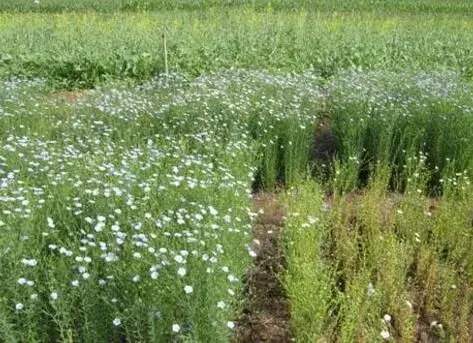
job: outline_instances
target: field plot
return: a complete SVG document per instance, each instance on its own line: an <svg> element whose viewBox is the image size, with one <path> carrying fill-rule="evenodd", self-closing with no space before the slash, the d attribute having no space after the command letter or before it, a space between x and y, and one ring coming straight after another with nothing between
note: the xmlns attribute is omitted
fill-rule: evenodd
<svg viewBox="0 0 473 343"><path fill-rule="evenodd" d="M87 92L82 97L40 93L41 81L11 81L3 83L1 179L2 220L2 266L1 331L5 341L82 341L87 342L122 341L173 341L221 342L227 340L236 320L241 286L240 280L254 253L249 245L251 223L256 214L250 211L251 186L260 160L267 168L259 171L261 183L271 188L279 172L275 144L287 144L288 161L304 166L298 159L298 150L308 145L301 133L306 131L306 140L310 139L310 125L318 104L316 83L318 79L310 75L297 77L277 77L261 72L228 72L188 82L177 75L171 80L158 79L134 88L121 88ZM291 165L288 178L295 178L297 170Z"/></svg>
<svg viewBox="0 0 473 343"><path fill-rule="evenodd" d="M365 70L381 69L399 72L415 68L428 69L453 68L470 80L473 75L473 59L471 54L473 21L471 16L418 13L399 14L355 13L316 13L305 11L280 12L269 10L262 13L243 9L195 11L97 14L93 12L53 14L0 14L0 75L20 75L45 78L49 88L87 88L113 80L141 81L165 70L164 62L162 33L166 33L169 65L170 70L183 73L190 78L227 68L264 69L303 73L310 70L324 77L330 77L345 69L358 68Z"/></svg>
<svg viewBox="0 0 473 343"><path fill-rule="evenodd" d="M289 1L176 1L95 1L41 0L37 2L4 0L0 9L0 342L368 342L473 342L473 187L471 177L473 165L473 75L471 2L467 1ZM165 74L162 32L166 37L170 74Z"/></svg>

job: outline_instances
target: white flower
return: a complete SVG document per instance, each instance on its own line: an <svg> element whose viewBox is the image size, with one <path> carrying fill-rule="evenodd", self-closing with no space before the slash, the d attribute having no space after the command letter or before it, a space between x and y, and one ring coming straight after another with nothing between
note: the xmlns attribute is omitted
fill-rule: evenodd
<svg viewBox="0 0 473 343"><path fill-rule="evenodd" d="M114 253L107 253L105 256L105 261L108 262L115 262L119 259L118 258Z"/></svg>
<svg viewBox="0 0 473 343"><path fill-rule="evenodd" d="M386 330L382 330L381 333L380 332L382 338L386 340L390 338L390 333Z"/></svg>
<svg viewBox="0 0 473 343"><path fill-rule="evenodd" d="M50 296L53 301L56 300L57 300L58 296L59 295L55 292L52 292Z"/></svg>
<svg viewBox="0 0 473 343"><path fill-rule="evenodd" d="M17 282L19 285L25 285L27 281L27 279L23 278L19 278Z"/></svg>
<svg viewBox="0 0 473 343"><path fill-rule="evenodd" d="M71 283L72 286L77 287L79 286L79 281L77 280L73 280Z"/></svg>
<svg viewBox="0 0 473 343"><path fill-rule="evenodd" d="M227 322L227 327L230 329L234 329L235 325L234 322L230 321Z"/></svg>
<svg viewBox="0 0 473 343"><path fill-rule="evenodd" d="M180 255L176 255L174 258L174 260L178 263L185 263L185 259Z"/></svg>
<svg viewBox="0 0 473 343"><path fill-rule="evenodd" d="M118 327L119 326L121 325L121 320L119 318L115 318L113 321L114 326Z"/></svg>
<svg viewBox="0 0 473 343"><path fill-rule="evenodd" d="M132 280L134 283L135 281L135 283L140 281L140 276L139 275L135 275Z"/></svg>
<svg viewBox="0 0 473 343"><path fill-rule="evenodd" d="M218 302L217 303L217 308L224 309L226 307L226 303L224 301L220 301Z"/></svg>
<svg viewBox="0 0 473 343"><path fill-rule="evenodd" d="M367 293L368 297L372 297L374 296L376 292L372 283L370 282L369 281L368 287L368 291Z"/></svg>
<svg viewBox="0 0 473 343"><path fill-rule="evenodd" d="M95 227L94 230L97 232L101 232L105 226L104 222L98 222Z"/></svg>
<svg viewBox="0 0 473 343"><path fill-rule="evenodd" d="M180 267L177 272L178 275L182 277L186 275L186 272L187 274L186 268Z"/></svg>
<svg viewBox="0 0 473 343"><path fill-rule="evenodd" d="M22 303L18 303L15 305L15 309L19 311L23 310L24 309L24 305Z"/></svg>
<svg viewBox="0 0 473 343"><path fill-rule="evenodd" d="M35 284L34 281L28 280L26 283L27 286L33 286Z"/></svg>
<svg viewBox="0 0 473 343"><path fill-rule="evenodd" d="M180 330L180 326L177 324L173 324L172 326L172 330L174 333L178 333Z"/></svg>
<svg viewBox="0 0 473 343"><path fill-rule="evenodd" d="M55 226L53 219L49 217L47 217L47 226L50 228L54 228Z"/></svg>
<svg viewBox="0 0 473 343"><path fill-rule="evenodd" d="M188 285L187 284L184 288L185 293L187 294L191 294L193 291L193 287Z"/></svg>
<svg viewBox="0 0 473 343"><path fill-rule="evenodd" d="M159 276L159 273L157 271L153 271L150 275L152 279L156 280Z"/></svg>
<svg viewBox="0 0 473 343"><path fill-rule="evenodd" d="M82 276L86 281L90 276L90 274L86 272L85 271L82 275Z"/></svg>
<svg viewBox="0 0 473 343"><path fill-rule="evenodd" d="M32 300L36 300L38 298L38 294L36 293L34 293L30 295L30 299Z"/></svg>
<svg viewBox="0 0 473 343"><path fill-rule="evenodd" d="M309 216L308 219L309 223L312 225L319 221L319 218L316 218L315 216L315 218L311 216Z"/></svg>
<svg viewBox="0 0 473 343"><path fill-rule="evenodd" d="M391 320L391 316L389 314L385 314L383 318L386 322L390 322Z"/></svg>
<svg viewBox="0 0 473 343"><path fill-rule="evenodd" d="M21 261L24 265L31 266L33 267L37 265L37 261L34 259L27 259L23 258Z"/></svg>

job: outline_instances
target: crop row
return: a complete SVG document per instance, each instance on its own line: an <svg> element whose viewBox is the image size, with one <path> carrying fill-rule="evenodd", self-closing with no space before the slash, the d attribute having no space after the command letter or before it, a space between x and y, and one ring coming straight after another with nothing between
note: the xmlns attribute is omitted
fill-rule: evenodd
<svg viewBox="0 0 473 343"><path fill-rule="evenodd" d="M163 33L166 37L168 66L170 71L183 73L190 77L233 67L238 68L263 69L302 72L310 70L324 77L332 76L347 68L376 69L395 71L416 68L426 70L446 67L458 69L463 77L469 78L473 76L471 49L473 42L471 18L466 16L444 16L428 14L410 14L390 16L375 14L325 14L302 11L283 13L270 10L262 12L242 9L232 9L227 11L217 10L205 12L179 12L128 14L69 13L65 14L0 14L0 76L18 75L47 78L50 88L90 88L110 80L123 79L138 81L147 80L165 71Z"/></svg>
<svg viewBox="0 0 473 343"><path fill-rule="evenodd" d="M104 2L99 2L91 0L74 1L70 0L5 0L0 5L0 11L21 12L41 12L52 13L68 11L99 11L104 12L123 11L127 12L185 10L201 11L216 8L221 8L225 9L243 6L257 10L265 10L269 8L281 11L290 11L303 9L311 11L367 11L408 12L458 13L462 14L471 13L473 8L469 1L461 0L447 2L438 0L406 0L390 1L348 0L304 0L300 1L292 0L274 0L270 2L259 0L242 0L232 1L200 0L196 1L188 0L169 1L147 0L111 0Z"/></svg>

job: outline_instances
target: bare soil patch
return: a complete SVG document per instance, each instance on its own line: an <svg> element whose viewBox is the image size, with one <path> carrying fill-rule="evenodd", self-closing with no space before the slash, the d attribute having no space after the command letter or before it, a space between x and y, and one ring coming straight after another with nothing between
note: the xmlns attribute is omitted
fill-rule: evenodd
<svg viewBox="0 0 473 343"><path fill-rule="evenodd" d="M255 212L263 209L263 213L253 227L253 248L257 255L254 261L254 265L245 276L245 295L246 299L243 312L239 322L236 341L246 343L269 342L278 343L291 342L290 315L289 302L281 278L285 266L283 250L279 243L279 237L282 227L284 209L278 202L275 194L267 193L259 193L254 196L253 204Z"/></svg>
<svg viewBox="0 0 473 343"><path fill-rule="evenodd" d="M319 118L315 124L311 150L311 161L313 165L313 171L314 175L323 181L328 181L333 175L333 161L338 151L338 139L334 132L333 125L331 118L327 115Z"/></svg>
<svg viewBox="0 0 473 343"><path fill-rule="evenodd" d="M80 100L86 99L89 94L89 91L83 90L79 90L75 91L63 91L51 93L50 96L53 99L58 99L63 100L69 104L73 104Z"/></svg>

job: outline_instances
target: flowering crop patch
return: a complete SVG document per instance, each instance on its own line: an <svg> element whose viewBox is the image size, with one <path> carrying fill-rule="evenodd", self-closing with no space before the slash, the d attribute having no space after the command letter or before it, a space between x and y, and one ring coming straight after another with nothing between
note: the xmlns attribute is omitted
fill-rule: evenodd
<svg viewBox="0 0 473 343"><path fill-rule="evenodd" d="M255 189L272 189L281 181L289 187L296 186L311 174L310 158L315 124L320 115L330 116L333 133L339 138L332 177L299 199L297 191L287 196L291 211L287 224L288 286L296 337L339 337L352 342L357 324L349 309L365 303L361 293L381 292L388 305L372 307L390 318L359 337L412 337L425 331L412 332L412 316L389 299L392 294L420 302L427 314L418 322L422 329L430 318L439 318L451 327L448 305L442 306L445 316L435 314L434 301L455 302L457 297L419 298L424 275L437 275L458 285L469 284L469 278L454 278L452 263L461 267L470 245L455 235L456 231L468 237L469 172L472 160L471 139L471 86L458 74L450 71L400 73L347 71L325 82L312 73L287 74L231 69L189 80L179 73L151 80L132 87L115 84L82 93L45 93L45 80L9 79L0 88L0 321L0 332L5 341L176 341L225 342L233 335L241 304L242 278L256 254L251 245L250 229L257 214L251 211L250 196ZM323 214L321 193L327 186L337 197L362 185L361 175L367 171L372 198L363 201L358 217L348 214L351 202L337 203L334 219ZM382 260L376 247L404 256L389 265L392 270L379 276L385 291L370 277ZM447 197L446 205L431 226L431 215L418 210L431 194ZM403 192L406 196L394 213L370 201L382 203L386 188ZM418 263L419 272L407 286L389 282L394 272L397 281L407 267ZM326 320L307 325L309 302L319 317L332 310ZM466 336L465 330L451 331L435 326L435 334ZM379 221L390 226L387 236L373 236ZM358 250L375 257L365 261L371 270L360 268ZM346 237L345 227L370 230ZM419 257L410 253L419 241L423 242ZM439 261L429 266L433 244ZM444 283L432 281L430 291L444 288ZM343 323L340 331L334 329L332 318ZM452 229L445 229L450 214L455 222ZM312 295L303 292L309 284L316 292ZM392 326L404 314L402 327ZM343 245L324 245L324 241L347 243ZM414 219L422 228L410 230ZM355 294L350 303L343 294ZM431 266L437 266L443 271L436 274ZM377 313L362 320L374 321ZM464 305L463 316L471 309ZM391 290L397 284L400 294ZM302 212L306 218L291 214Z"/></svg>
<svg viewBox="0 0 473 343"><path fill-rule="evenodd" d="M473 305L471 301L472 271L472 194L473 132L471 86L455 71L441 71L392 73L385 71L347 71L332 80L329 86L331 98L330 110L333 133L340 138L340 148L333 172L328 195L325 185L315 182L297 185L284 195L288 210L284 233L284 242L288 264L285 280L290 301L295 340L299 342L335 341L344 342L424 342L471 341Z"/></svg>
<svg viewBox="0 0 473 343"><path fill-rule="evenodd" d="M109 341L173 341L224 342L232 331L239 306L240 280L254 253L250 247L249 231L254 214L249 209L251 187L260 162L282 151L298 165L305 166L308 156L299 150L307 144L319 101L318 79L312 75L273 75L263 72L230 70L223 73L202 77L190 82L177 75L151 81L138 87L95 90L66 102L63 97L43 94L43 81L12 80L2 84L0 108L0 277L0 333L7 342L60 341L102 342ZM260 173L268 186L277 164L276 160Z"/></svg>
<svg viewBox="0 0 473 343"><path fill-rule="evenodd" d="M433 70L429 71L394 73L383 71L356 72L352 71L344 72L334 79L330 86L332 99L331 104L331 115L334 133L341 138L339 157L346 176L337 178L338 186L349 191L366 183L370 175L380 165L382 169L389 166L390 187L397 191L404 192L412 175L416 158L421 158L424 163L426 181L425 186L428 194L437 196L442 193L444 180L459 172L471 169L473 160L472 137L473 120L471 114L473 110L473 104L471 100L472 84L464 80L456 70Z"/></svg>

